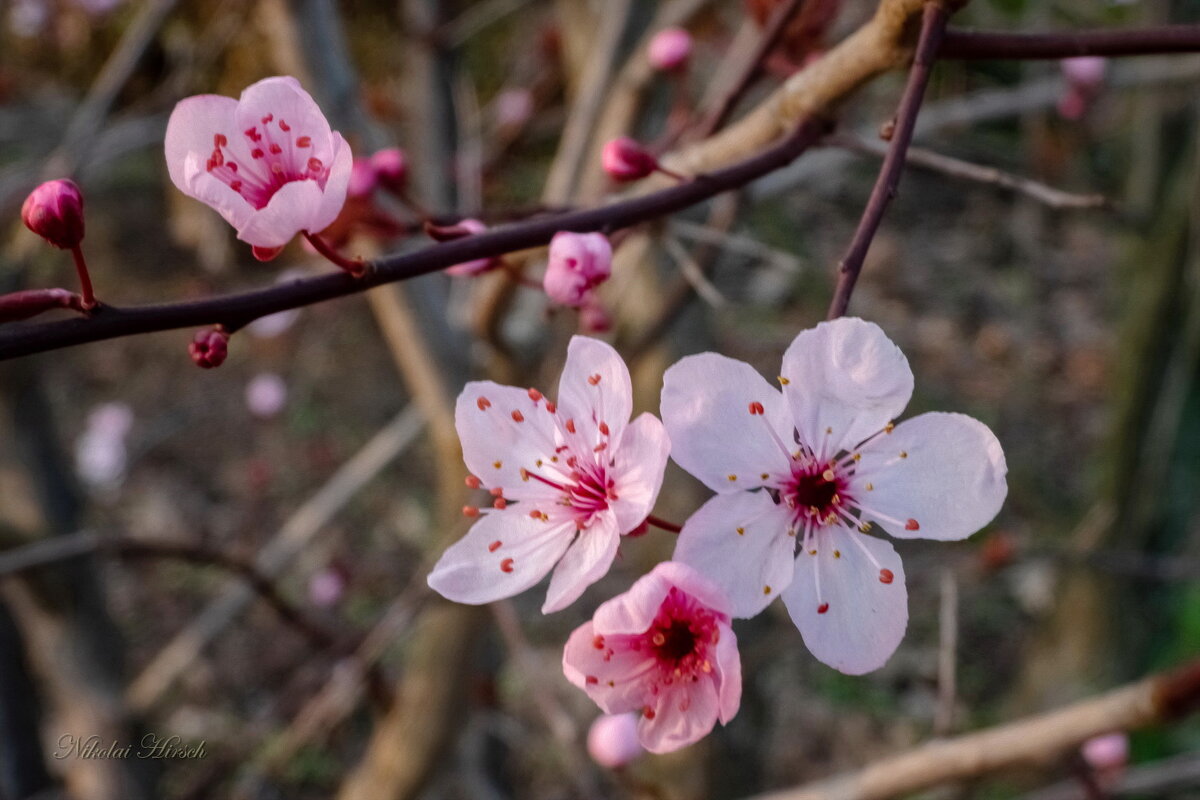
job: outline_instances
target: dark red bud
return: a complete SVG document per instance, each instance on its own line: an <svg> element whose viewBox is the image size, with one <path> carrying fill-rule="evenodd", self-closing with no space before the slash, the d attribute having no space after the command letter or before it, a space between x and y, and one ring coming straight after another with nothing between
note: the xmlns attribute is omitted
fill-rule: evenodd
<svg viewBox="0 0 1200 800"><path fill-rule="evenodd" d="M629 137L621 137L607 142L602 151L602 166L606 173L616 181L631 181L646 177L658 168L658 160L637 142Z"/></svg>
<svg viewBox="0 0 1200 800"><path fill-rule="evenodd" d="M228 353L228 345L229 333L219 328L198 331L189 345L189 354L196 365L206 369L218 367L225 361Z"/></svg>
<svg viewBox="0 0 1200 800"><path fill-rule="evenodd" d="M83 198L78 186L71 180L61 179L43 183L32 191L23 204L21 214L24 224L32 231L59 248L70 249L78 247L84 236Z"/></svg>

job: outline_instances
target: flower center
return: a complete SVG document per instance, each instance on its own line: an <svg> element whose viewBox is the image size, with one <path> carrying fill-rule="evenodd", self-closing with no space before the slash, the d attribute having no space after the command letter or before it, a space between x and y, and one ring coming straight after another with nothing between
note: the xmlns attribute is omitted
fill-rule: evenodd
<svg viewBox="0 0 1200 800"><path fill-rule="evenodd" d="M827 509L838 490L837 480L830 481L818 473L800 475L796 478L792 493L797 505L804 508L816 508L820 510Z"/></svg>
<svg viewBox="0 0 1200 800"><path fill-rule="evenodd" d="M842 510L853 500L847 495L848 481L842 465L835 463L823 463L809 460L793 462L791 479L781 489L781 500L794 510L797 522L804 523L826 524L839 517Z"/></svg>
<svg viewBox="0 0 1200 800"><path fill-rule="evenodd" d="M716 615L673 586L664 601L651 627L643 636L646 647L658 663L662 683L667 686L677 681L696 681L701 674L710 674L713 668L707 650L719 640Z"/></svg>
<svg viewBox="0 0 1200 800"><path fill-rule="evenodd" d="M312 157L312 138L294 130L283 118L277 120L269 113L261 118L261 125L251 126L241 133L244 147L238 148L248 154L248 158L237 161L229 144L229 138L223 133L214 134L212 151L206 163L206 171L230 187L257 209L264 208L278 189L290 182L304 180L316 180L323 188L330 171L320 158Z"/></svg>
<svg viewBox="0 0 1200 800"><path fill-rule="evenodd" d="M665 661L678 662L692 654L696 647L696 636L686 621L676 619L671 621L666 629L660 629L652 638L658 658Z"/></svg>

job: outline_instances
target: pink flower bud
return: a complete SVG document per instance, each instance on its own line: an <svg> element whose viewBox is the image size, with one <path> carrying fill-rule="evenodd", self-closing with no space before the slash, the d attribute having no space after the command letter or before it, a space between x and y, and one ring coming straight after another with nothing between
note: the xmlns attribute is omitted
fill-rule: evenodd
<svg viewBox="0 0 1200 800"><path fill-rule="evenodd" d="M344 595L347 587L346 577L341 570L333 566L329 566L311 575L308 586L309 601L315 606L322 608L329 608L335 606Z"/></svg>
<svg viewBox="0 0 1200 800"><path fill-rule="evenodd" d="M1094 737L1084 742L1081 748L1081 752L1085 761L1096 771L1102 773L1113 773L1121 770L1127 765L1129 758L1129 742L1127 734L1123 732L1117 732Z"/></svg>
<svg viewBox="0 0 1200 800"><path fill-rule="evenodd" d="M276 416L282 411L287 401L288 391L286 383L279 375L272 373L260 373L252 378L247 385L245 393L245 399L248 410L255 416L264 419L268 419Z"/></svg>
<svg viewBox="0 0 1200 800"><path fill-rule="evenodd" d="M353 198L363 198L369 196L375 189L378 183L377 174L371 159L363 158L354 158L347 190L347 196Z"/></svg>
<svg viewBox="0 0 1200 800"><path fill-rule="evenodd" d="M587 740L587 749L589 754L596 763L607 768L613 769L628 765L645 751L639 741L637 729L637 715L633 713L611 715L602 715L593 722L589 730Z"/></svg>
<svg viewBox="0 0 1200 800"><path fill-rule="evenodd" d="M189 354L196 365L206 369L218 367L225 361L228 353L228 333L219 328L198 331L189 345Z"/></svg>
<svg viewBox="0 0 1200 800"><path fill-rule="evenodd" d="M661 71L675 71L686 67L688 61L692 51L692 38L690 34L681 28L674 27L665 29L657 33L650 42L648 53L648 59L654 68Z"/></svg>
<svg viewBox="0 0 1200 800"><path fill-rule="evenodd" d="M655 171L658 165L657 159L634 140L628 137L621 137L610 141L604 147L602 153L602 163L604 171L616 181L630 181L643 178Z"/></svg>
<svg viewBox="0 0 1200 800"><path fill-rule="evenodd" d="M21 214L24 224L32 231L59 248L68 249L77 248L84 236L83 198L78 186L71 180L61 179L43 183L31 192L23 204Z"/></svg>
<svg viewBox="0 0 1200 800"><path fill-rule="evenodd" d="M495 98L492 105L492 113L496 126L503 128L514 128L525 124L533 114L534 106L534 99L533 94L528 88L512 88L501 91Z"/></svg>
<svg viewBox="0 0 1200 800"><path fill-rule="evenodd" d="M1097 87L1103 82L1107 69L1107 58L1095 56L1081 56L1064 59L1059 63L1065 79L1070 83L1080 87L1092 89Z"/></svg>
<svg viewBox="0 0 1200 800"><path fill-rule="evenodd" d="M591 290L610 277L612 264L612 248L606 237L598 233L581 234L567 231L556 233L550 244L548 264L542 285L550 298L563 305L580 308L588 298Z"/></svg>
<svg viewBox="0 0 1200 800"><path fill-rule="evenodd" d="M427 231L431 236L439 241L449 241L471 235L481 234L488 230L488 226L479 220L473 219L463 219L455 226L433 229L427 226ZM498 259L492 258L483 258L451 266L444 271L448 274L458 276L472 276L484 273L494 268L500 263Z"/></svg>
<svg viewBox="0 0 1200 800"><path fill-rule="evenodd" d="M374 169L375 175L380 185L391 191L401 191L406 184L408 166L405 152L398 148L388 148L374 153L370 158L371 165Z"/></svg>

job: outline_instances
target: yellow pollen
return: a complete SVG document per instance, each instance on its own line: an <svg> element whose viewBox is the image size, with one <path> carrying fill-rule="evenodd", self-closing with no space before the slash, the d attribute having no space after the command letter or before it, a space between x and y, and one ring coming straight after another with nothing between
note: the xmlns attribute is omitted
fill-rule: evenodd
<svg viewBox="0 0 1200 800"><path fill-rule="evenodd" d="M770 586L769 585L765 585L763 591L764 595L770 594L772 590Z"/></svg>
<svg viewBox="0 0 1200 800"><path fill-rule="evenodd" d="M812 556L816 556L818 551L815 549L811 549L813 550L809 550L809 555Z"/></svg>
<svg viewBox="0 0 1200 800"><path fill-rule="evenodd" d="M833 553L835 559L840 559L841 555L840 550L835 549Z"/></svg>
<svg viewBox="0 0 1200 800"><path fill-rule="evenodd" d="M708 660L704 660L700 665L700 669L707 674L712 672L712 665Z"/></svg>
<svg viewBox="0 0 1200 800"><path fill-rule="evenodd" d="M502 467L502 462L498 460L494 462L493 463L493 467L496 469L501 469Z"/></svg>
<svg viewBox="0 0 1200 800"><path fill-rule="evenodd" d="M743 527L738 527L736 530L737 534L741 536L745 534L745 528Z"/></svg>
<svg viewBox="0 0 1200 800"><path fill-rule="evenodd" d="M894 422L889 422L884 429L886 433L890 434L894 430L895 426Z"/></svg>
<svg viewBox="0 0 1200 800"><path fill-rule="evenodd" d="M732 482L737 480L737 478L736 474L730 474L727 476L728 480Z"/></svg>
<svg viewBox="0 0 1200 800"><path fill-rule="evenodd" d="M778 376L777 379L780 384L785 386L789 384L790 380L782 376Z"/></svg>
<svg viewBox="0 0 1200 800"><path fill-rule="evenodd" d="M861 453L855 453L852 457L855 462L860 462L862 457Z"/></svg>
<svg viewBox="0 0 1200 800"><path fill-rule="evenodd" d="M840 495L836 494L832 496L831 502L835 505L840 505L842 501L841 500Z"/></svg>
<svg viewBox="0 0 1200 800"><path fill-rule="evenodd" d="M901 451L899 455L900 459L905 459L909 456L908 455L906 451Z"/></svg>
<svg viewBox="0 0 1200 800"><path fill-rule="evenodd" d="M542 459L537 459L535 463L536 463L536 466L540 468L543 464L543 463Z"/></svg>
<svg viewBox="0 0 1200 800"><path fill-rule="evenodd" d="M762 480L766 480L770 478L769 473L761 473L761 476L760 476Z"/></svg>
<svg viewBox="0 0 1200 800"><path fill-rule="evenodd" d="M870 531L872 527L872 522L863 522L859 527L859 531L865 533Z"/></svg>
<svg viewBox="0 0 1200 800"><path fill-rule="evenodd" d="M873 491L874 488L873 483L868 482L865 486L866 490L869 491Z"/></svg>
<svg viewBox="0 0 1200 800"><path fill-rule="evenodd" d="M831 482L835 479L835 475L832 469L826 469L822 474L822 478L827 482Z"/></svg>

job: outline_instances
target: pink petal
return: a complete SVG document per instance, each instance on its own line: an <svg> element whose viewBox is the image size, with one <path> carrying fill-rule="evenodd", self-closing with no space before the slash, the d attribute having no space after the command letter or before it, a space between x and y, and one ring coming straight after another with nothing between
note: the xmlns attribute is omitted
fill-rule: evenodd
<svg viewBox="0 0 1200 800"><path fill-rule="evenodd" d="M569 344L567 358L559 384L558 409L560 419L573 421L578 436L586 443L601 444L603 438L599 431L600 422L605 423L609 432L608 441L619 442L632 413L632 388L628 369L618 353L609 345L599 340L581 336L573 336Z"/></svg>
<svg viewBox="0 0 1200 800"><path fill-rule="evenodd" d="M553 572L546 600L541 610L545 614L561 610L575 601L592 584L606 573L616 555L620 538L614 516L610 513L601 513L596 516L588 527L580 532Z"/></svg>
<svg viewBox="0 0 1200 800"><path fill-rule="evenodd" d="M686 564L664 561L633 584L629 591L606 602L598 608L593 618L597 632L605 635L642 633L649 629L670 589L674 587L692 596L705 605L722 615L729 614L729 600L719 586Z"/></svg>
<svg viewBox="0 0 1200 800"><path fill-rule="evenodd" d="M274 118L269 123L281 137L285 134L278 126L282 119L290 129L286 134L292 137L308 136L311 140L311 147L303 149L301 157L306 161L310 157L317 157L327 164L331 163L334 153L330 126L316 103L295 78L287 76L265 78L246 88L240 96L236 112L236 129L229 137L231 141L242 139L243 132L252 127L263 127L262 119L269 114Z"/></svg>
<svg viewBox="0 0 1200 800"><path fill-rule="evenodd" d="M231 98L217 95L198 95L181 100L170 115L165 136L165 156L169 174L172 181L181 192L194 197L190 178L184 170L189 154L209 154L214 148L214 137L218 132L228 135L234 132L234 117L238 102Z"/></svg>
<svg viewBox="0 0 1200 800"><path fill-rule="evenodd" d="M246 225L256 212L253 206L227 185L206 172L199 160L199 156L192 155L185 164L184 173L190 187L185 193L213 208L235 229L239 229Z"/></svg>
<svg viewBox="0 0 1200 800"><path fill-rule="evenodd" d="M665 372L660 411L672 443L672 458L686 470L718 493L761 486L770 474L789 472L789 461L783 447L794 447L793 424L782 395L747 364L713 353L705 353L684 358ZM764 414L755 413L761 405Z"/></svg>
<svg viewBox="0 0 1200 800"><path fill-rule="evenodd" d="M620 713L628 711L639 711L645 706L647 690L641 678L648 669L657 668L654 659L642 650L632 650L622 638L605 636L598 641L593 622L586 622L572 633L564 649L563 662L564 673L570 682L583 690L606 713Z"/></svg>
<svg viewBox="0 0 1200 800"><path fill-rule="evenodd" d="M722 724L727 724L736 714L740 706L742 687L741 666L736 637L732 629L726 625L719 625L720 637L716 649L716 673L718 677L718 698L719 718Z"/></svg>
<svg viewBox="0 0 1200 800"><path fill-rule="evenodd" d="M838 318L800 333L786 351L783 361L783 376L789 381L784 390L802 441L823 457L831 457L840 449L848 449L880 430L904 409L912 395L913 377L906 358L877 325L855 318Z"/></svg>
<svg viewBox="0 0 1200 800"><path fill-rule="evenodd" d="M639 724L639 737L643 746L650 752L663 753L674 751L697 741L709 733L715 725L719 713L717 691L712 681L701 680L694 683L677 684L661 693L653 707L655 712L653 719L643 717Z"/></svg>
<svg viewBox="0 0 1200 800"><path fill-rule="evenodd" d="M558 499L561 493L534 479L523 480L522 469L539 474L550 473L557 432L553 417L546 409L544 401L536 403L525 390L485 381L468 383L458 397L455 414L456 428L462 444L464 461L469 470L480 479L485 488L500 488L512 499Z"/></svg>
<svg viewBox="0 0 1200 800"><path fill-rule="evenodd" d="M526 590L540 581L561 557L571 542L574 531L574 525L547 523L531 519L525 512L513 508L506 511L487 514L478 520L466 535L445 552L427 579L429 586L448 599L461 603L477 605L512 596Z"/></svg>
<svg viewBox="0 0 1200 800"><path fill-rule="evenodd" d="M626 428L614 457L615 488L618 498L610 506L615 514L618 530L623 534L632 530L644 521L653 508L658 496L671 446L663 424L651 414L643 413Z"/></svg>
<svg viewBox="0 0 1200 800"><path fill-rule="evenodd" d="M349 146L340 134L335 132L332 136L333 148L332 162L329 175L326 181L320 207L306 229L312 233L320 232L333 223L345 205L351 175L353 168L353 156Z"/></svg>
<svg viewBox="0 0 1200 800"><path fill-rule="evenodd" d="M865 518L875 521L895 537L955 540L966 538L990 522L1000 510L1007 493L1005 458L1000 443L987 426L969 416L949 413L926 413L897 425L891 434L884 434L864 445L858 470L853 480L854 496L863 502ZM871 491L864 490L867 482L873 486Z"/></svg>
<svg viewBox="0 0 1200 800"><path fill-rule="evenodd" d="M904 636L908 618L905 579L901 560L889 543L876 538L839 529L826 529L818 534L817 556L804 552L797 557L795 576L791 585L783 594L784 601L808 648L822 662L844 673L854 675L870 672L886 663ZM881 569L890 570L890 583L881 582ZM819 572L820 592L816 589ZM874 562L863 552L866 548Z"/></svg>
<svg viewBox="0 0 1200 800"><path fill-rule="evenodd" d="M238 231L238 239L257 247L272 248L285 246L297 233L316 227L311 223L319 217L323 200L323 193L317 181L305 180L286 183L273 194L265 207L253 213Z"/></svg>
<svg viewBox="0 0 1200 800"><path fill-rule="evenodd" d="M791 517L789 510L776 504L765 491L717 495L711 498L685 522L672 559L691 566L721 587L730 599L732 616L744 618L755 616L774 600L792 581L796 538L789 533Z"/></svg>

